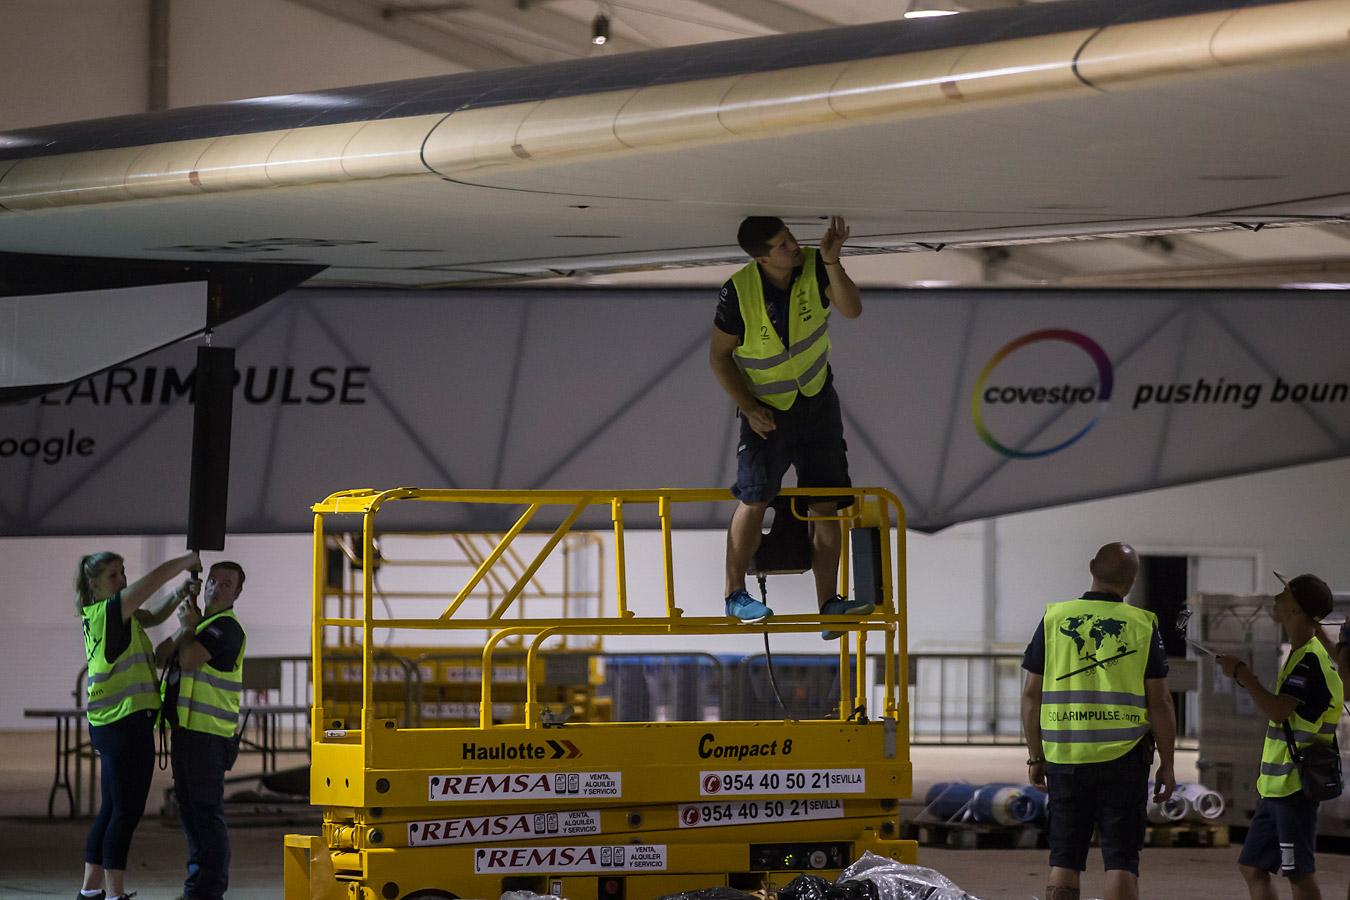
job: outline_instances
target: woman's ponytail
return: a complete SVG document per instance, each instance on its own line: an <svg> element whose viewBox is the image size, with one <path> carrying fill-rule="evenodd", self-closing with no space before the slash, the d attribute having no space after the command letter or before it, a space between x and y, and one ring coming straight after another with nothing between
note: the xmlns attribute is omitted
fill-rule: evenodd
<svg viewBox="0 0 1350 900"><path fill-rule="evenodd" d="M81 557L74 580L76 611L79 615L85 607L101 598L93 596L92 580L99 575L104 567L112 562L123 560L120 555L107 551L101 551Z"/></svg>

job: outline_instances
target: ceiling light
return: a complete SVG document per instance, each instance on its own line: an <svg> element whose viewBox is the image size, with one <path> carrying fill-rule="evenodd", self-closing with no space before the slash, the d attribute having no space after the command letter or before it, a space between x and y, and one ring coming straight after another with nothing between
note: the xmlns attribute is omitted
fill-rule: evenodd
<svg viewBox="0 0 1350 900"><path fill-rule="evenodd" d="M947 16L956 14L961 11L956 8L955 4L946 0L914 0L904 15L904 19L914 19Z"/></svg>
<svg viewBox="0 0 1350 900"><path fill-rule="evenodd" d="M602 12L597 14L593 22L592 37L592 43L598 46L606 44L609 39L609 18Z"/></svg>

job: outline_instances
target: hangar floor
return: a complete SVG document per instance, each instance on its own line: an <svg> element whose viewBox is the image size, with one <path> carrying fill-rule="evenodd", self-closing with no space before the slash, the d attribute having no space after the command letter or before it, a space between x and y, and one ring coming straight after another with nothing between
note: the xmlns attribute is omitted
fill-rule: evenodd
<svg viewBox="0 0 1350 900"><path fill-rule="evenodd" d="M87 820L47 819L45 813L51 774L51 735L43 731L0 734L6 764L0 772L0 897L11 900L69 897L75 893ZM1246 894L1236 867L1238 846L1223 848L1174 848L1145 850L1141 885L1143 897L1197 900L1231 900ZM1046 854L1044 850L959 850L920 848L920 862L944 873L974 897L1026 899L1044 895ZM290 812L288 824L274 816L231 823L233 856L231 900L278 900L280 889L281 836L288 832L314 832L318 819L304 808ZM176 824L157 816L164 789L170 782L167 773L157 772L148 814L136 836L128 885L143 900L175 896L181 885L184 842ZM915 794L921 796L934 781L963 779L978 783L1014 779L1022 770L1024 750L1017 748L916 747L912 752L915 771ZM1343 897L1350 877L1350 855L1319 854L1320 882L1327 900ZM1103 896L1103 879L1096 856L1083 880L1083 898ZM1195 753L1182 753L1178 773L1182 779L1194 779Z"/></svg>

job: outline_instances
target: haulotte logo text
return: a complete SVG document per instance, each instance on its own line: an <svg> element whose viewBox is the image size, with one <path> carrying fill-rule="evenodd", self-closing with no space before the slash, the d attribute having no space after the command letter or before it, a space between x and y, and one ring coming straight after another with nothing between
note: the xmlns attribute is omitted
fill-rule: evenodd
<svg viewBox="0 0 1350 900"><path fill-rule="evenodd" d="M1036 459L1065 450L1085 437L1113 406L1122 406L1122 398L1116 396L1115 371L1109 356L1095 340L1085 334L1065 329L1042 329L1020 336L1001 347L980 370L970 401L973 425L980 439L995 452L1014 459ZM1350 381L1303 382L1278 376L1251 380L1217 373L1184 380L1141 380L1127 389L1129 413L1161 407L1221 407L1248 413L1262 405L1311 405L1320 407L1350 404ZM1004 362L1016 354L1021 362L1027 361L1023 355L1036 353L1058 344L1075 348L1086 357L1090 374L1084 378L1084 366L1075 367L1072 376L1056 377L1048 372L1033 379L1000 377ZM1075 413L1065 426L1045 428L1050 435L1016 444L1006 437L1000 439L987 419L1003 419L1002 410L1014 408L1020 413L1039 412L1043 419L1060 418L1057 413Z"/></svg>

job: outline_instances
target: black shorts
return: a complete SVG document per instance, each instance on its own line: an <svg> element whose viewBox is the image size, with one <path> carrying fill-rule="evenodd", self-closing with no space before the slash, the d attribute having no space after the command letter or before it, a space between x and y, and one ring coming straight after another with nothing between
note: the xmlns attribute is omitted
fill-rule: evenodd
<svg viewBox="0 0 1350 900"><path fill-rule="evenodd" d="M1239 864L1286 876L1298 876L1315 873L1315 850L1318 810L1319 802L1307 798L1301 790L1292 795L1278 798L1260 798L1238 860Z"/></svg>
<svg viewBox="0 0 1350 900"><path fill-rule="evenodd" d="M776 427L763 439L753 431L745 419L741 417L737 461L737 481L732 487L732 494L745 503L768 503L778 495L786 471L791 466L796 469L798 488L851 487L839 400L831 381L814 397L800 395L789 411L772 410ZM836 506L842 508L852 503L852 497L836 497Z"/></svg>
<svg viewBox="0 0 1350 900"><path fill-rule="evenodd" d="M1141 850L1145 839L1147 795L1152 744L1146 740L1117 760L1101 763L1057 767L1047 773L1049 791L1048 824L1051 866L1084 872L1094 827L1100 831L1104 869L1124 870L1137 875Z"/></svg>

